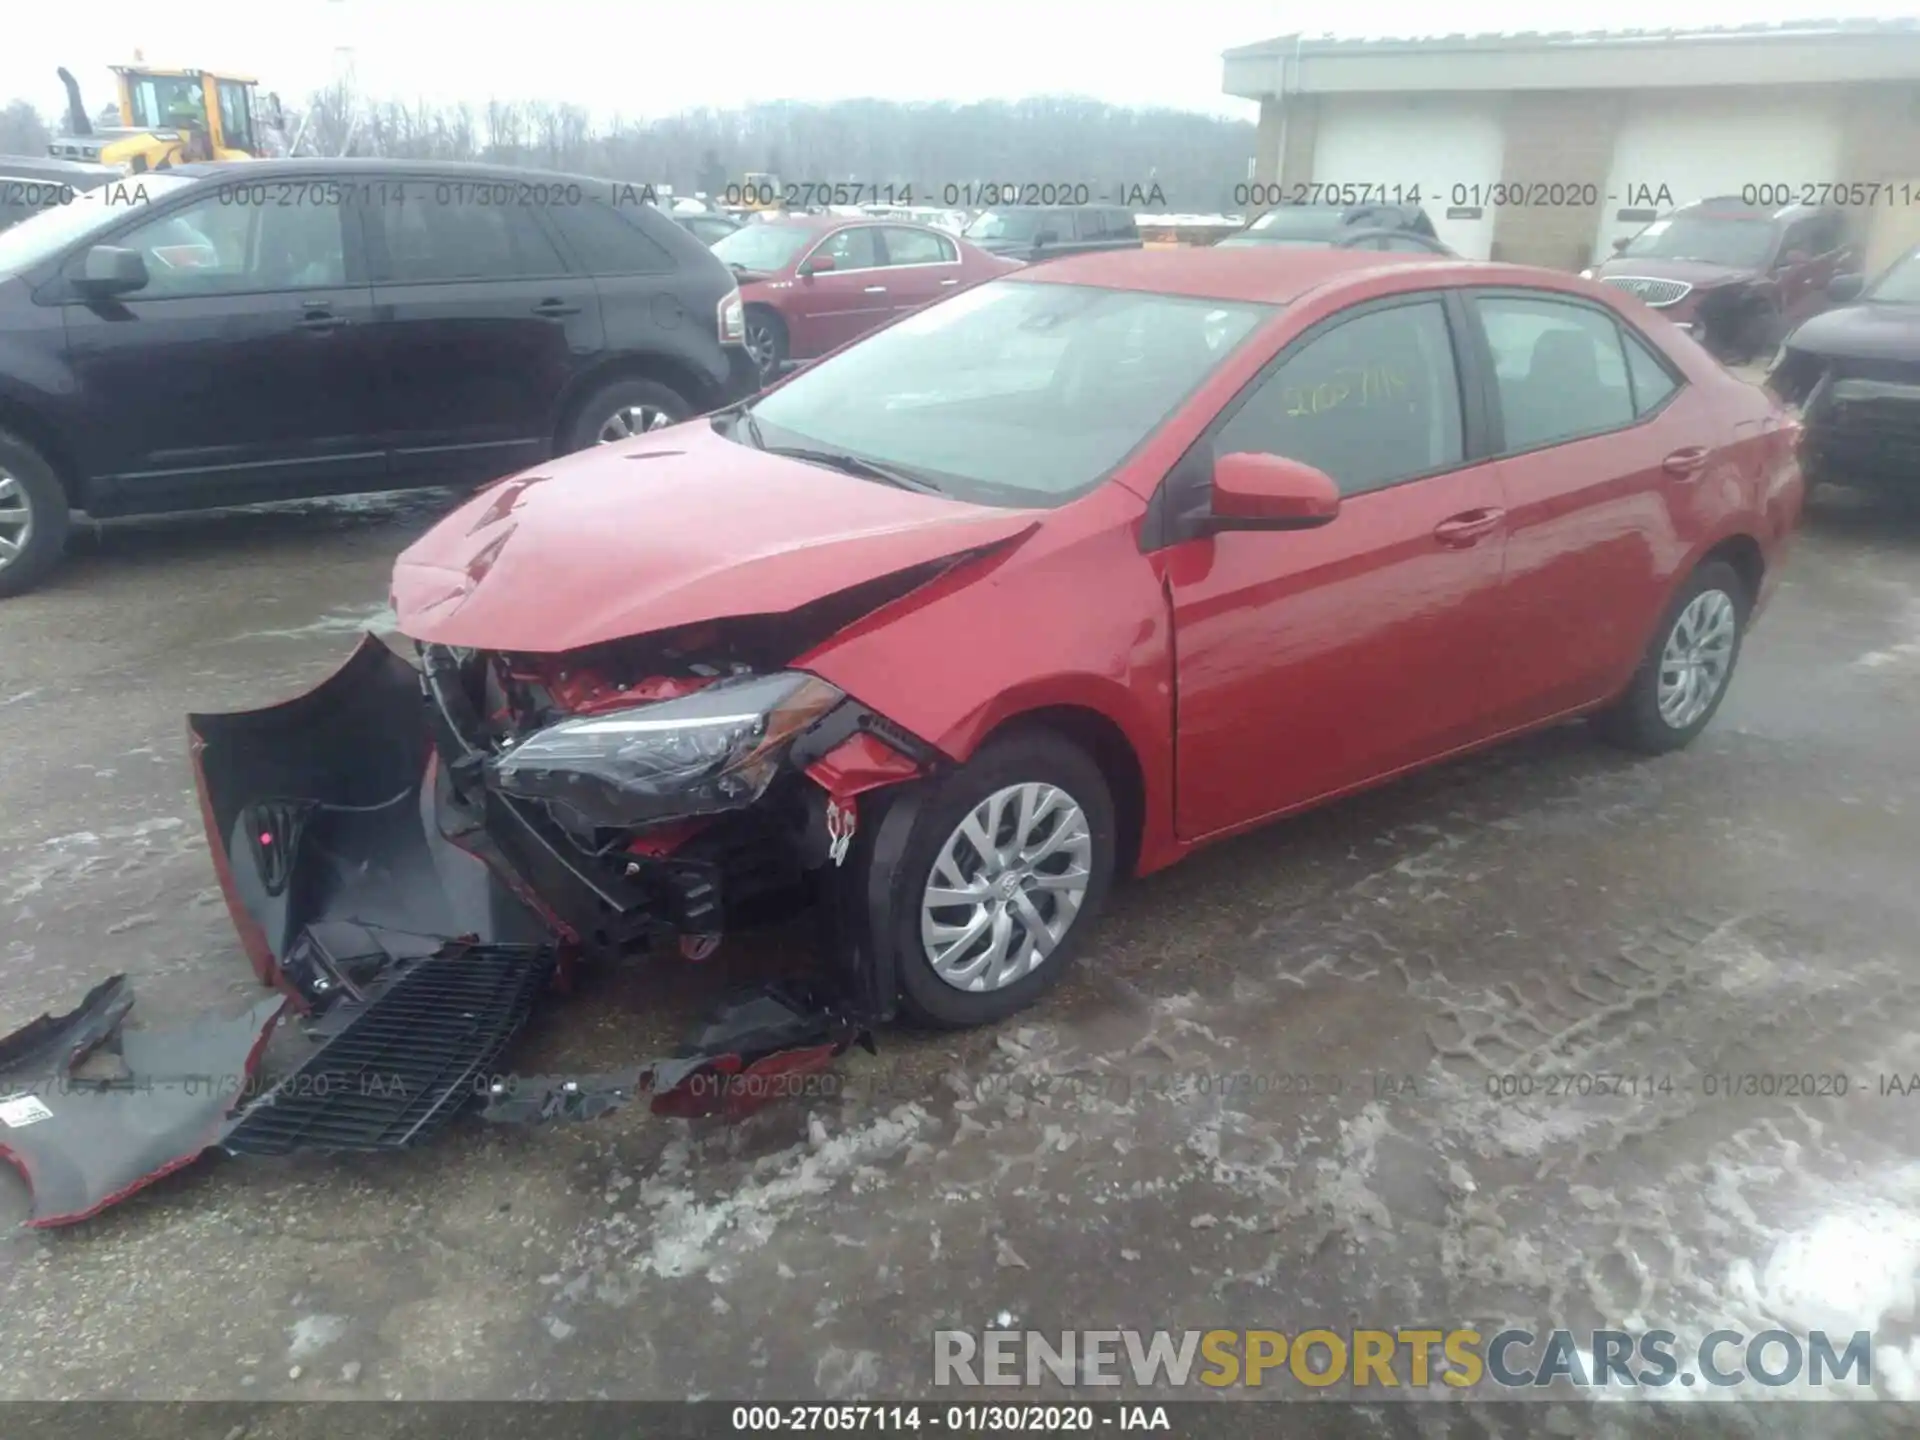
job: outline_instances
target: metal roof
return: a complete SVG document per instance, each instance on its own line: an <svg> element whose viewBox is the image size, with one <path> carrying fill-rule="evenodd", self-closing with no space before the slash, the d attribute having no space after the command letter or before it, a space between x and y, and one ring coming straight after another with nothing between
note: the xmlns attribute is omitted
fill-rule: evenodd
<svg viewBox="0 0 1920 1440"><path fill-rule="evenodd" d="M1900 35L1920 35L1920 16L1888 19L1812 19L1775 23L1654 29L1461 32L1370 38L1343 37L1330 32L1288 34L1225 51L1226 58L1305 53L1363 54L1413 49L1419 50L1606 46L1625 47L1641 44L1746 38L1783 39Z"/></svg>

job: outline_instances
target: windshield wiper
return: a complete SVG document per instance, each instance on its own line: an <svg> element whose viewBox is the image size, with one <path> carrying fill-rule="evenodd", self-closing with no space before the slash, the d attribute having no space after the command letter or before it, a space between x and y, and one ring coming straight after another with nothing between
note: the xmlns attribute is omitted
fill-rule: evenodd
<svg viewBox="0 0 1920 1440"><path fill-rule="evenodd" d="M751 397L713 412L715 418L726 417L737 423L729 426L729 433L737 429L744 428L749 442L753 447L764 451L768 448L757 418L751 413Z"/></svg>
<svg viewBox="0 0 1920 1440"><path fill-rule="evenodd" d="M785 446L764 447L769 453L838 470L843 473L892 485L898 488L929 494L942 494L940 487L915 475L844 452Z"/></svg>

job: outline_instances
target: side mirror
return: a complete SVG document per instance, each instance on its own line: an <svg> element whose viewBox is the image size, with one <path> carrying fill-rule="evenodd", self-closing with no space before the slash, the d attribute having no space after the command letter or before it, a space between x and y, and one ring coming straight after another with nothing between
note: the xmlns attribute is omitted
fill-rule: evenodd
<svg viewBox="0 0 1920 1440"><path fill-rule="evenodd" d="M1612 243L1612 249L1617 253L1624 251L1632 237L1628 236L1623 236L1615 239Z"/></svg>
<svg viewBox="0 0 1920 1440"><path fill-rule="evenodd" d="M1848 302L1858 299L1865 290L1865 275L1858 273L1838 274L1830 280L1826 288L1828 296L1836 302Z"/></svg>
<svg viewBox="0 0 1920 1440"><path fill-rule="evenodd" d="M1793 267L1808 263L1813 257L1805 251L1795 249L1783 252L1776 263L1781 267Z"/></svg>
<svg viewBox="0 0 1920 1440"><path fill-rule="evenodd" d="M85 253L81 274L74 277L74 284L85 294L102 297L130 293L144 288L150 280L143 254L136 250L106 245L95 245Z"/></svg>
<svg viewBox="0 0 1920 1440"><path fill-rule="evenodd" d="M833 256L825 254L819 254L811 257L801 265L799 273L804 277L810 277L815 274L832 272L837 266Z"/></svg>
<svg viewBox="0 0 1920 1440"><path fill-rule="evenodd" d="M1215 458L1211 489L1211 514L1214 530L1289 530L1313 528L1331 522L1339 513L1342 498L1334 481L1325 473L1297 461L1264 453L1238 452Z"/></svg>
<svg viewBox="0 0 1920 1440"><path fill-rule="evenodd" d="M1035 235L1033 243L1034 249L1038 251L1058 242L1058 235L1052 230L1042 230Z"/></svg>

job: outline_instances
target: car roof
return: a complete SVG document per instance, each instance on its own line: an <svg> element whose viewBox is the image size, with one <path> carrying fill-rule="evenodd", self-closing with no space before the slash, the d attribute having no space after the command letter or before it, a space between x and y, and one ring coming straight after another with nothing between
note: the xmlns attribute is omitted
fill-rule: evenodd
<svg viewBox="0 0 1920 1440"><path fill-rule="evenodd" d="M1412 265L1459 266L1470 263L1487 283L1531 281L1544 274L1559 275L1519 266L1474 264L1448 255L1256 246L1226 248L1203 246L1160 249L1116 250L1069 256L1009 273L1004 279L1015 282L1060 283L1212 299L1285 304L1322 285Z"/></svg>
<svg viewBox="0 0 1920 1440"><path fill-rule="evenodd" d="M124 177L125 173L120 167L87 162L34 156L0 155L0 175L46 179L63 177L116 179Z"/></svg>
<svg viewBox="0 0 1920 1440"><path fill-rule="evenodd" d="M886 226L894 228L934 229L921 222L910 219L868 215L823 215L783 213L779 215L759 220L748 220L745 228L759 226L795 228L821 234L844 227Z"/></svg>

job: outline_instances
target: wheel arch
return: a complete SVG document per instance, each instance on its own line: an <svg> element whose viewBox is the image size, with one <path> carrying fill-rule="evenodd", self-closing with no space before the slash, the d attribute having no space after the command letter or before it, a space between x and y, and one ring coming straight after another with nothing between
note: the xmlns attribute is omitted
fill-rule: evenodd
<svg viewBox="0 0 1920 1440"><path fill-rule="evenodd" d="M1048 730L1076 745L1094 761L1107 783L1115 814L1115 877L1131 875L1138 863L1143 843L1148 799L1145 771L1134 743L1119 723L1106 713L1084 704L1043 704L1005 716L981 737L977 749L1007 735L1032 730Z"/></svg>
<svg viewBox="0 0 1920 1440"><path fill-rule="evenodd" d="M85 508L86 487L75 454L61 437L57 428L40 413L10 396L0 394L0 431L8 432L31 445L45 457L73 508Z"/></svg>
<svg viewBox="0 0 1920 1440"><path fill-rule="evenodd" d="M1766 561L1764 552L1757 538L1744 532L1737 532L1721 539L1702 553L1680 582L1683 586L1703 565L1716 562L1727 562L1736 572L1746 590L1745 598L1750 613L1759 598L1766 576Z"/></svg>

